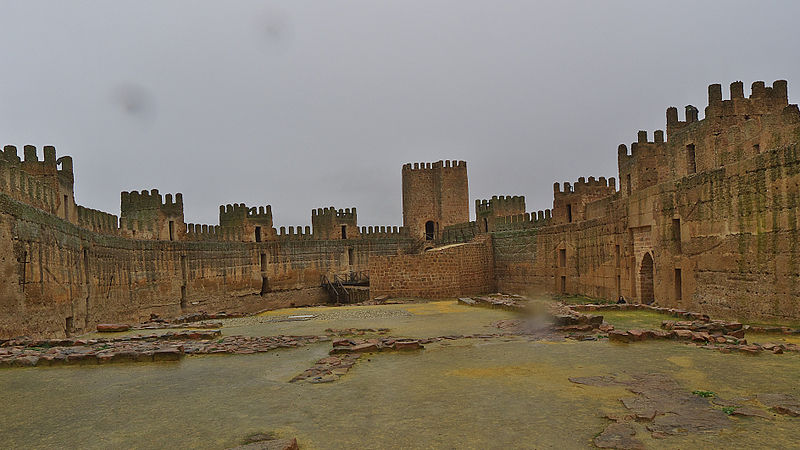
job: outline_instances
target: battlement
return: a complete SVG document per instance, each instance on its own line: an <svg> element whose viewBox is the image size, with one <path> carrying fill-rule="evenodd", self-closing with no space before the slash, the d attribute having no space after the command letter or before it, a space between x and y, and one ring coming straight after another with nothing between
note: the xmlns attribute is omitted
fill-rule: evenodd
<svg viewBox="0 0 800 450"><path fill-rule="evenodd" d="M311 218L313 233L316 239L343 239L354 238L358 236L359 232L357 224L357 213L356 208L337 209L333 206L326 208L321 208L313 209Z"/></svg>
<svg viewBox="0 0 800 450"><path fill-rule="evenodd" d="M435 170L445 168L449 169L452 168L466 169L467 164L466 161L448 160L439 160L441 161L430 163L431 162L411 163L403 164L402 171L408 171Z"/></svg>
<svg viewBox="0 0 800 450"><path fill-rule="evenodd" d="M495 218L500 217L518 214L524 214L526 208L524 196L494 196L488 200L475 200L475 210L476 220L483 232L490 232L495 230Z"/></svg>
<svg viewBox="0 0 800 450"><path fill-rule="evenodd" d="M562 190L558 183L554 183L554 195L552 215L554 224L570 223L585 220L585 212L587 203L616 194L616 181L613 177L606 179L604 176L597 179L594 177L585 178L581 176L576 183L572 184L565 182Z"/></svg>
<svg viewBox="0 0 800 450"><path fill-rule="evenodd" d="M287 227L281 225L279 233L277 237L281 240L307 240L314 239L311 228L310 226L289 226L287 231Z"/></svg>
<svg viewBox="0 0 800 450"><path fill-rule="evenodd" d="M13 145L5 145L0 153L0 161L4 161L13 164L19 164L32 174L56 173L72 177L73 173L72 157L64 156L57 158L56 147L47 145L43 147L43 160L39 159L38 151L36 147L32 145L23 145L23 159L19 158L17 147ZM61 166L60 170L57 166Z"/></svg>
<svg viewBox="0 0 800 450"><path fill-rule="evenodd" d="M554 194L564 194L601 192L608 193L612 193L616 191L616 181L614 177L607 178L605 177L600 177L596 179L592 176L587 179L581 176L574 184L567 182L563 182L563 191L559 182L554 183Z"/></svg>
<svg viewBox="0 0 800 450"><path fill-rule="evenodd" d="M357 216L356 207L350 208L338 209L337 211L335 207L332 206L327 208L322 208L312 209L312 222L314 217L325 218L331 218L335 217L341 219L351 219Z"/></svg>
<svg viewBox="0 0 800 450"><path fill-rule="evenodd" d="M525 196L494 196L490 199L476 199L475 204L476 212L488 212L498 210L513 209L517 209L521 208L524 212L525 206Z"/></svg>
<svg viewBox="0 0 800 450"><path fill-rule="evenodd" d="M96 232L106 234L118 234L119 230L119 225L118 216L98 210L88 208L81 206L76 206L78 225L86 229Z"/></svg>
<svg viewBox="0 0 800 450"><path fill-rule="evenodd" d="M361 238L368 239L381 238L400 237L404 237L406 234L404 227L392 226L362 226L360 232Z"/></svg>
<svg viewBox="0 0 800 450"><path fill-rule="evenodd" d="M552 217L552 212L549 208L545 210L540 210L536 212L511 215L497 218L495 224L495 231L502 231L521 230L535 228L550 225Z"/></svg>
<svg viewBox="0 0 800 450"><path fill-rule="evenodd" d="M173 200L173 194L166 194L163 198L158 189L151 190L133 191L129 192L125 191L121 192L121 211L123 214L146 210L161 210L166 213L178 213L182 214L183 208L183 198L181 193L176 193Z"/></svg>
<svg viewBox="0 0 800 450"><path fill-rule="evenodd" d="M43 146L44 159L40 161L36 146L28 145L23 146L24 159L19 158L17 146L7 145L0 152L0 172L3 176L0 180L0 188L6 190L13 198L59 216L66 220L75 221L73 188L74 178L72 161L71 157L65 156L57 159L55 146Z"/></svg>
<svg viewBox="0 0 800 450"><path fill-rule="evenodd" d="M52 214L57 214L58 208L58 192L48 183L42 182L38 177L32 176L27 172L21 169L18 165L0 164L0 190L4 192L16 200L26 203Z"/></svg>
<svg viewBox="0 0 800 450"><path fill-rule="evenodd" d="M189 241L208 241L231 242L240 242L244 238L241 230L233 228L227 228L216 225L196 224L186 224L184 235L184 240Z"/></svg>
<svg viewBox="0 0 800 450"><path fill-rule="evenodd" d="M221 205L219 208L219 217L220 225L228 227L235 226L242 226L247 221L257 222L261 225L272 226L272 212L271 205L252 207L248 207L243 203L238 204L233 204Z"/></svg>
<svg viewBox="0 0 800 450"><path fill-rule="evenodd" d="M776 112L788 107L788 86L786 80L777 80L770 86L766 86L765 81L757 81L752 83L750 97L745 99L743 82L737 81L730 84L729 91L729 99L724 100L722 96L722 86L718 84L708 85L708 105L705 112L707 118L712 118L716 120L740 116L747 118L756 115L762 115Z"/></svg>
<svg viewBox="0 0 800 450"><path fill-rule="evenodd" d="M773 82L772 86L767 86L764 81L756 81L752 83L750 96L745 98L744 85L743 81L737 81L730 84L729 89L729 99L723 99L722 84L712 84L708 86L708 105L705 109L705 117L717 120L735 117L749 118L755 115L762 115L779 112L788 106L788 86L786 80L778 80ZM666 113L668 137L674 132L699 121L697 108L691 105L687 105L684 122L679 120L677 108L673 107L668 108Z"/></svg>
<svg viewBox="0 0 800 450"><path fill-rule="evenodd" d="M756 81L752 83L750 99L770 99L775 101L775 104L788 104L788 84L786 80L775 80L772 86L766 86L765 81ZM724 103L721 84L711 84L708 88L708 106L715 106ZM744 85L742 81L737 81L730 84L729 91L729 100L744 99Z"/></svg>

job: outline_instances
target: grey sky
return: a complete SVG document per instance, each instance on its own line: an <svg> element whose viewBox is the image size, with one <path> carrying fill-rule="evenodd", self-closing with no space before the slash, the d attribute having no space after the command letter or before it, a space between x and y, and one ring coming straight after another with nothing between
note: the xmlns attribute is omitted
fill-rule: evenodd
<svg viewBox="0 0 800 450"><path fill-rule="evenodd" d="M162 192L184 192L186 222L216 223L220 203L271 204L276 225L309 225L312 207L358 207L360 225L401 225L401 164L408 162L467 159L471 201L497 194L526 195L529 211L552 207L552 183L591 176L616 176L616 146L634 141L638 129L663 129L666 107L693 104L703 111L709 83L788 79L790 103L800 96L799 26L800 2L678 1L390 1L81 1L40 2L0 0L0 144L56 145L59 153L75 157L77 203L119 214L119 191L158 188Z"/></svg>

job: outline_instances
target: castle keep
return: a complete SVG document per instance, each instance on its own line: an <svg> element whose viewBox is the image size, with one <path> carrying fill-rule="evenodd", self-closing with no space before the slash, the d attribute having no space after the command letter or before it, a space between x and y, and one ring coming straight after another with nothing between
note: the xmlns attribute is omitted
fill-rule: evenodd
<svg viewBox="0 0 800 450"><path fill-rule="evenodd" d="M686 106L682 121L676 108L666 109L666 131L639 132L635 143L617 147L618 178L590 177L555 185L552 209L528 212L523 196L499 196L475 201L475 221L470 221L466 162L458 161L407 164L402 167L403 226L358 226L356 208L313 208L310 226L274 226L271 206L221 205L218 225L185 223L182 193L162 195L157 189L122 192L119 216L75 204L72 158L57 157L55 147L45 146L41 162L36 147L25 145L21 159L15 146L4 146L0 162L0 339L18 335L61 336L89 331L99 322L145 320L152 314L167 316L198 310L232 310L251 312L266 308L326 302L321 279L354 272L369 274L370 296L450 297L492 291L582 295L664 305L726 316L800 319L800 249L798 243L800 192L800 109L789 104L786 81L776 81L771 86L755 81L746 97L742 82L732 83L726 100L719 84L710 85L703 119L695 106Z"/></svg>

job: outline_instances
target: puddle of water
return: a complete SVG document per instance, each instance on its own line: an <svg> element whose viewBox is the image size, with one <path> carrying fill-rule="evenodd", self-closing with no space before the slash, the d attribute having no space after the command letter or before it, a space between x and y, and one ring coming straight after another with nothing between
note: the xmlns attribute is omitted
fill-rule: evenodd
<svg viewBox="0 0 800 450"><path fill-rule="evenodd" d="M800 354L762 355L721 354L673 342L650 342L627 345L605 342L529 342L525 338L445 341L416 352L367 355L340 381L326 384L288 383L290 379L327 354L329 343L254 355L193 356L174 363L129 364L0 370L0 388L7 407L0 410L0 448L57 448L163 447L225 448L236 444L249 433L271 431L286 437L296 436L303 448L586 448L608 422L602 412L625 412L618 399L630 395L621 388L582 386L567 381L571 377L659 372L675 378L687 391L710 390L728 399L763 392L786 392L800 397ZM293 334L319 334L324 328L389 327L394 335L427 336L481 332L490 321L511 317L507 311L462 307L451 302L436 302L425 305L393 305L353 308L310 308L308 313L296 309L266 314L261 318L314 313L318 318L301 322L257 323L235 318L228 333ZM650 438L641 426L637 436L650 448L788 448L800 441L800 419L779 416L772 420L734 417L727 431L658 440Z"/></svg>

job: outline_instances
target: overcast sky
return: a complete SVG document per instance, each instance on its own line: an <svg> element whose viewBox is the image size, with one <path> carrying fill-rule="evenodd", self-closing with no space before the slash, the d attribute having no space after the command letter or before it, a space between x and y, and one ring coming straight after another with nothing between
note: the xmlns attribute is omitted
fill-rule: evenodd
<svg viewBox="0 0 800 450"><path fill-rule="evenodd" d="M358 207L359 225L401 225L401 164L457 158L468 162L471 211L475 199L499 195L525 195L529 211L552 207L552 182L573 181L582 176L617 176L616 146L634 141L638 129L664 129L666 107L693 104L703 111L709 83L728 83L742 79L747 87L755 80L788 79L790 103L800 98L800 1L549 1L295 1L24 1L0 0L0 144L56 145L59 155L70 154L75 161L77 203L119 215L119 191L156 188L184 194L186 222L217 224L220 203L272 204L276 226L309 224L312 207Z"/></svg>

